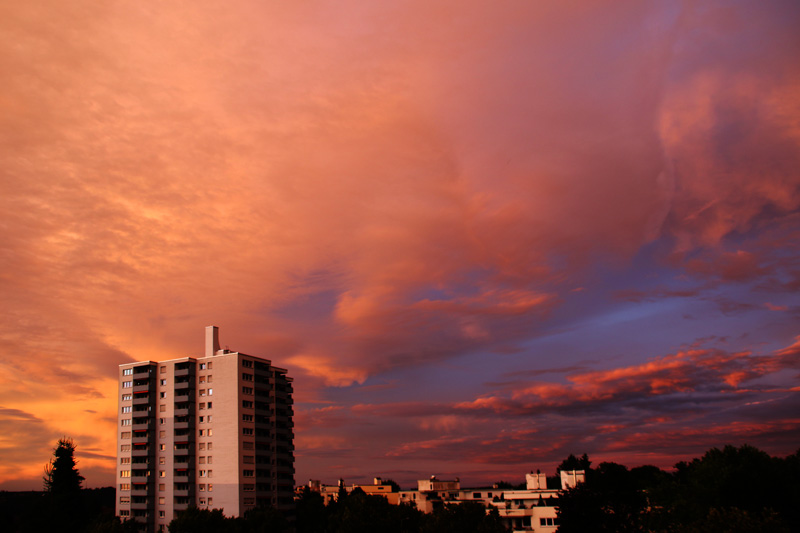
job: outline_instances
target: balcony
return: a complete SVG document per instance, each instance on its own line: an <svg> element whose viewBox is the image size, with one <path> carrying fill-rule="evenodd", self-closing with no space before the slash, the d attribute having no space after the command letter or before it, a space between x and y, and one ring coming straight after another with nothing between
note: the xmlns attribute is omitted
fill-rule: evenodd
<svg viewBox="0 0 800 533"><path fill-rule="evenodd" d="M151 423L150 419L146 418L133 418L132 430L136 432L141 431L147 431Z"/></svg>
<svg viewBox="0 0 800 533"><path fill-rule="evenodd" d="M177 483L181 482L184 483L193 483L195 478L193 470L186 468L175 468L173 472L173 480Z"/></svg>
<svg viewBox="0 0 800 533"><path fill-rule="evenodd" d="M194 492L191 488L181 489L177 489L177 488L173 490L173 494L175 498L182 497L186 497L190 498L194 496Z"/></svg>
<svg viewBox="0 0 800 533"><path fill-rule="evenodd" d="M176 378L184 376L194 375L194 365L187 363L180 363L175 366L174 376Z"/></svg>
<svg viewBox="0 0 800 533"><path fill-rule="evenodd" d="M148 483L135 483L131 485L131 496L145 496L149 493L151 488Z"/></svg>
<svg viewBox="0 0 800 533"><path fill-rule="evenodd" d="M174 407L174 415L176 418L187 417L191 417L194 413L194 403L183 400L185 401L175 402Z"/></svg>
<svg viewBox="0 0 800 533"><path fill-rule="evenodd" d="M131 453L132 457L146 457L152 455L149 445L137 446L132 447Z"/></svg>
<svg viewBox="0 0 800 533"><path fill-rule="evenodd" d="M148 404L150 401L150 395L146 392L142 393L134 394L132 402L135 407L135 405Z"/></svg>
<svg viewBox="0 0 800 533"><path fill-rule="evenodd" d="M130 505L130 506L132 510L136 509L145 510L152 506L150 505L152 504L148 503L146 498L143 498L144 501L140 502L132 501Z"/></svg>
<svg viewBox="0 0 800 533"><path fill-rule="evenodd" d="M151 372L152 367L149 365L142 365L134 368L133 371L134 375L148 374L152 373Z"/></svg>

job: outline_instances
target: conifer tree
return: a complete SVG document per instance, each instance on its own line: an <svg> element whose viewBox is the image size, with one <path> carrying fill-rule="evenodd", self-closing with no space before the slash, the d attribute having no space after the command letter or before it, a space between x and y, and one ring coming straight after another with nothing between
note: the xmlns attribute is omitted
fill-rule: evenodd
<svg viewBox="0 0 800 533"><path fill-rule="evenodd" d="M45 467L44 486L45 490L54 494L68 494L80 491L82 482L84 478L78 471L74 457L76 446L71 438L63 437L58 440L57 445L54 450L54 456Z"/></svg>

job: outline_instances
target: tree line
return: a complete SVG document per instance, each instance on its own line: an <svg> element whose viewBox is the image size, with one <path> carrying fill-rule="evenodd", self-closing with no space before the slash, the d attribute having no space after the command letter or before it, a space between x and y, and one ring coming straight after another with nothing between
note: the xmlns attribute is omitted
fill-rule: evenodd
<svg viewBox="0 0 800 533"><path fill-rule="evenodd" d="M559 499L558 515L560 520L559 533L594 532L635 533L643 532L660 533L684 532L703 533L787 533L800 531L800 451L785 458L772 457L765 452L748 445L737 447L728 445L722 449L712 448L701 457L688 462L677 463L673 472L667 472L654 466L641 466L629 469L623 465L606 461L593 468L585 454L581 467L586 470L586 482L562 493ZM577 460L573 455L568 461L574 465Z"/></svg>
<svg viewBox="0 0 800 533"><path fill-rule="evenodd" d="M800 532L800 451L785 458L773 457L753 446L711 448L702 457L676 464L674 471L668 472L653 466L628 467L612 462L602 462L595 469L587 455L567 457L557 468L555 477L548 477L548 485L557 481L559 470L585 470L586 481L561 493L558 505L559 533L591 532L638 533L783 533ZM221 510L187 509L169 524L170 533L363 533L378 531L389 533L501 533L506 531L496 509L486 510L479 502L464 502L439 507L427 515L409 504L393 505L380 495L369 495L357 488L349 493L342 488L336 501L325 504L320 494L305 487L298 495L293 521L273 508L261 507L250 510L241 517L225 517ZM134 533L138 528L132 520L122 521L114 515L116 492L114 488L84 489L74 458L75 444L71 439L64 438L59 440L44 476L44 492L0 492L0 520L4 531L27 533L58 530L68 532L105 533ZM499 482L498 487L512 488L509 483Z"/></svg>

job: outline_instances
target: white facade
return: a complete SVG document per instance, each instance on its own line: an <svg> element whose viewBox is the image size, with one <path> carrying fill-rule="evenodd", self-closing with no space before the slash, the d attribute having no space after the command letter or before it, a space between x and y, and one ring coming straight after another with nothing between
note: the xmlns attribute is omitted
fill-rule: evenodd
<svg viewBox="0 0 800 533"><path fill-rule="evenodd" d="M122 518L132 517L146 525L148 531L164 531L176 513L189 507L222 509L226 516L238 516L260 503L287 510L292 508L294 476L292 405L292 380L283 369L272 366L269 360L219 348L217 327L209 326L206 330L206 352L204 357L130 363L119 366L119 390L116 514Z"/></svg>

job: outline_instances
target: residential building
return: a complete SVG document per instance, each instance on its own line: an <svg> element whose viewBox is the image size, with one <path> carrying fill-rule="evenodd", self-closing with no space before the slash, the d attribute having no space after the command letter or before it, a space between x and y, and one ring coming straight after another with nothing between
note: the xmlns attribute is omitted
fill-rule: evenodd
<svg viewBox="0 0 800 533"><path fill-rule="evenodd" d="M340 479L339 485L324 485L316 480L311 480L308 486L311 490L320 492L326 505L337 500L339 492L342 488L348 493L358 487L368 494L381 495L393 504L409 504L424 512L429 513L440 507L447 505L458 505L465 502L479 502L489 511L496 508L504 525L513 533L551 533L556 531L558 525L557 512L559 494L562 490L566 490L585 480L585 471L562 471L560 475L560 488L548 488L547 478L545 474L539 472L526 474L525 489L504 489L496 487L461 488L459 478L448 480L441 480L432 475L430 479L419 480L417 490L392 492L390 485L382 483L381 478L376 478L373 485L354 484L347 487Z"/></svg>
<svg viewBox="0 0 800 533"><path fill-rule="evenodd" d="M273 366L270 360L219 348L218 327L206 327L206 349L203 357L129 363L119 366L119 390L116 514L122 518L133 517L149 532L165 531L176 513L191 507L222 509L226 516L239 516L256 505L270 505L289 513L293 508L294 468L292 378L287 376L287 370Z"/></svg>

